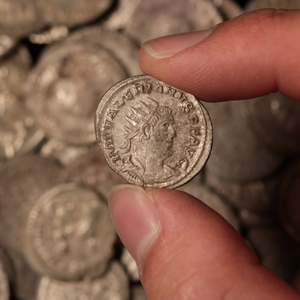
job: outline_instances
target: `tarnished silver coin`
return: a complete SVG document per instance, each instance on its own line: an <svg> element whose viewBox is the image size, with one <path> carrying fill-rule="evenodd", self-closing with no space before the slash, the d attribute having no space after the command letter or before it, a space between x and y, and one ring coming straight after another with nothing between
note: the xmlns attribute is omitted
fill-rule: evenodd
<svg viewBox="0 0 300 300"><path fill-rule="evenodd" d="M109 194L113 186L118 184L122 184L126 182L123 178L111 170L111 169L107 164L105 159L102 153L98 149L94 149L89 151L84 155L79 158L71 164L68 165L64 170L61 175L61 182L72 182L89 187L95 190L101 194L105 199L108 199Z"/></svg>
<svg viewBox="0 0 300 300"><path fill-rule="evenodd" d="M203 202L218 213L225 219L238 231L240 230L240 226L239 221L232 207L221 198L220 199L219 195L212 191L207 187L202 184L192 181L179 188L179 190L186 192L190 194Z"/></svg>
<svg viewBox="0 0 300 300"><path fill-rule="evenodd" d="M86 0L84 1L80 0L35 0L43 18L43 19L46 24L65 25L69 27L77 26L91 21L100 16L110 7L113 2L112 0Z"/></svg>
<svg viewBox="0 0 300 300"><path fill-rule="evenodd" d="M141 75L121 81L106 92L100 102L95 115L95 123L96 137L100 147L110 167L129 182L138 185L148 187L175 188L187 182L201 170L209 156L212 143L212 126L207 112L199 100L192 95L172 87L147 75Z"/></svg>
<svg viewBox="0 0 300 300"><path fill-rule="evenodd" d="M61 42L50 48L45 52L37 65L29 77L26 104L36 120L49 136L73 144L87 144L95 141L94 131L93 116L100 98L109 87L127 76L126 72L121 64L107 51L94 43L90 43L86 42Z"/></svg>
<svg viewBox="0 0 300 300"><path fill-rule="evenodd" d="M275 196L277 189L277 185L279 181L278 176L273 176L264 180L248 181L243 182L235 180L228 180L219 177L206 170L205 174L206 178L206 184L212 188L220 195L229 202L236 207L240 209L254 210L260 212L269 212L273 210L275 201Z"/></svg>
<svg viewBox="0 0 300 300"><path fill-rule="evenodd" d="M105 30L102 26L96 25L94 26L89 26L76 31L69 36L67 40L77 42L91 42L95 43L100 46L109 51L124 67L129 76L139 75L143 73L140 68L138 63L138 59L139 47L131 40L125 35L117 31Z"/></svg>
<svg viewBox="0 0 300 300"><path fill-rule="evenodd" d="M158 0L154 1L141 1L135 10L126 27L125 30L129 35L139 42L142 43L150 39L162 36L191 31L201 30L205 30L223 21L215 6L210 1L202 0L181 0L175 2L171 0Z"/></svg>
<svg viewBox="0 0 300 300"><path fill-rule="evenodd" d="M91 150L90 148L95 148L96 144L86 145L75 145L64 143L64 142L53 139L50 138L47 142L44 143L40 150L39 155L45 158L56 160L60 162L63 166L69 166L77 163L77 160L82 156L83 156Z"/></svg>
<svg viewBox="0 0 300 300"><path fill-rule="evenodd" d="M57 184L60 175L61 169L58 165L52 162L35 155L26 155L9 161L2 165L0 171L0 204L1 208L0 213L0 241L3 246L8 246L18 251L23 251L21 246L23 237L22 230L24 228L26 221L26 216L32 205L37 201L39 197L49 189Z"/></svg>
<svg viewBox="0 0 300 300"><path fill-rule="evenodd" d="M271 149L277 153L287 156L290 155L294 155L300 153L300 102L296 100L283 95L279 93L273 93L266 96L243 102L242 111L248 123L262 143L266 144Z"/></svg>
<svg viewBox="0 0 300 300"><path fill-rule="evenodd" d="M41 142L45 135L44 131L36 126L34 119L25 107L23 103L19 102L13 94L7 89L2 88L0 92L0 160L6 160L18 156L26 154L32 150Z"/></svg>
<svg viewBox="0 0 300 300"><path fill-rule="evenodd" d="M245 9L247 11L251 11L264 8L268 8L285 9L300 9L300 2L297 0L252 0L248 2Z"/></svg>
<svg viewBox="0 0 300 300"><path fill-rule="evenodd" d="M215 103L211 104L207 107L214 125L214 146L209 160L206 167L215 175L230 180L244 181L261 179L273 173L280 167L283 162L283 158L275 154L259 141L242 116L240 108L241 101L230 101L232 102Z"/></svg>
<svg viewBox="0 0 300 300"><path fill-rule="evenodd" d="M36 5L37 0L1 0L0 11L0 34L4 34L13 37L24 37L36 30L42 29L45 25L40 14Z"/></svg>
<svg viewBox="0 0 300 300"><path fill-rule="evenodd" d="M62 280L76 280L85 277L94 277L102 274L105 270L109 260L112 255L112 247L116 238L116 234L110 216L107 205L100 199L98 195L89 189L78 187L72 184L59 185L48 191L40 197L30 211L27 222L25 236L25 256L30 264L38 273Z"/></svg>
<svg viewBox="0 0 300 300"><path fill-rule="evenodd" d="M107 271L102 277L91 280L86 279L86 280L75 282L66 282L60 281L47 277L43 277L40 282L38 287L36 300L64 300L68 299L77 300L129 300L129 286L127 277L124 271L118 262L112 262Z"/></svg>

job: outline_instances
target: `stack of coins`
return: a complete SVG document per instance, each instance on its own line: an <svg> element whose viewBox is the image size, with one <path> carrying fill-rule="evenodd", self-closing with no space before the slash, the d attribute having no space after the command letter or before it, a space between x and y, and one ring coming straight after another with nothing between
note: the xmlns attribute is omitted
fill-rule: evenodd
<svg viewBox="0 0 300 300"><path fill-rule="evenodd" d="M94 116L101 98L110 87L122 80L142 73L138 64L139 45L146 40L164 35L206 29L240 14L244 11L232 0L162 0L158 1L132 0L89 0L84 2L76 0L0 0L0 300L101 299L139 300L146 299L135 262L116 235L108 212L107 199L112 186L127 182L124 178L112 171L96 143L94 124ZM211 117L213 128L213 148L207 164L201 173L179 189L189 193L201 200L225 218L246 240L258 255L262 264L270 268L289 283L296 282L300 264L298 182L300 145L299 102L277 93L263 98L205 105ZM265 7L286 8L299 8L299 1L276 0L272 1L250 0L246 11Z"/></svg>

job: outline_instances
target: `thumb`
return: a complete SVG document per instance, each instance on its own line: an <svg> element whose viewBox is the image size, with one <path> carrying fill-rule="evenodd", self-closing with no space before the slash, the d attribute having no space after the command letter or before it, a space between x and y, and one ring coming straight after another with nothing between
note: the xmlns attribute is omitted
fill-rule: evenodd
<svg viewBox="0 0 300 300"><path fill-rule="evenodd" d="M121 239L138 264L141 280L145 288L149 300L172 299L199 299L203 300L222 299L299 299L299 294L266 268L259 266L258 260L254 253L241 237L225 220L199 200L183 192L164 189L145 189L131 185L122 185L114 188L110 198L110 210L117 231Z"/></svg>
<svg viewBox="0 0 300 300"><path fill-rule="evenodd" d="M285 10L265 9L244 14L236 18L218 25L213 30L188 33L159 38L149 41L142 45L139 58L141 67L144 72L171 85L193 94L203 100L210 101L248 99L278 91L292 98L300 100L300 58L299 54L300 48L300 37L299 33L300 19L300 10Z"/></svg>

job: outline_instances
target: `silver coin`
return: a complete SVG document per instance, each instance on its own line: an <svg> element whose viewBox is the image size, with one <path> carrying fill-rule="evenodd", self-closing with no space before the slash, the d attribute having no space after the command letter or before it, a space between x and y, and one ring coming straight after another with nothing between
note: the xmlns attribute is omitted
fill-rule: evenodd
<svg viewBox="0 0 300 300"><path fill-rule="evenodd" d="M108 199L110 191L113 186L118 184L122 184L126 182L123 178L111 170L111 169L107 164L105 159L102 153L98 149L94 149L89 151L71 164L68 165L64 170L61 175L61 182L74 182L91 188L98 192L106 199Z"/></svg>
<svg viewBox="0 0 300 300"><path fill-rule="evenodd" d="M45 25L37 8L36 4L36 0L1 0L0 9L0 34L3 34L18 38L21 37L25 37L29 34L36 30L42 29Z"/></svg>
<svg viewBox="0 0 300 300"><path fill-rule="evenodd" d="M43 277L40 282L37 292L36 300L63 300L67 299L78 300L129 300L129 293L128 280L123 269L118 262L113 261L107 271L101 278L97 278L93 280L87 280L76 282L67 282L59 281L47 277Z"/></svg>
<svg viewBox="0 0 300 300"><path fill-rule="evenodd" d="M90 151L90 148L95 148L95 144L92 144L88 146L84 145L73 145L69 144L53 139L49 139L41 148L39 154L42 157L59 161L63 166L67 166L71 165L76 164L79 159L83 156Z"/></svg>
<svg viewBox="0 0 300 300"><path fill-rule="evenodd" d="M300 9L300 2L297 0L252 0L248 2L245 9L247 11L251 11L264 8L268 8L285 9Z"/></svg>
<svg viewBox="0 0 300 300"><path fill-rule="evenodd" d="M203 0L182 0L175 3L171 0L160 0L158 1L141 1L132 16L125 30L132 37L140 43L161 36L197 30L205 30L223 21L223 20L215 7L211 2Z"/></svg>
<svg viewBox="0 0 300 300"><path fill-rule="evenodd" d="M24 100L25 90L25 83L27 79L29 72L31 68L32 61L28 50L24 45L20 45L11 53L4 59L0 61L0 88L8 88L20 101Z"/></svg>
<svg viewBox="0 0 300 300"><path fill-rule="evenodd" d="M134 300L147 300L147 296L144 289L142 285L133 285L131 288L131 296L132 294L131 299Z"/></svg>
<svg viewBox="0 0 300 300"><path fill-rule="evenodd" d="M0 35L0 58L1 58L8 53L17 45L18 41L18 39L10 37L11 36L5 35Z"/></svg>
<svg viewBox="0 0 300 300"><path fill-rule="evenodd" d="M239 221L232 207L229 205L214 192L210 190L205 186L198 183L190 182L185 185L179 188L179 190L186 192L199 199L222 216L239 232L240 226Z"/></svg>
<svg viewBox="0 0 300 300"><path fill-rule="evenodd" d="M29 153L32 150L41 142L45 134L43 130L37 127L33 118L22 103L18 101L14 95L7 89L2 89L0 93L0 160L6 160L11 158Z"/></svg>
<svg viewBox="0 0 300 300"><path fill-rule="evenodd" d="M29 109L38 123L46 132L50 137L73 144L87 144L95 141L93 115L100 98L109 87L120 80L126 78L127 74L119 63L110 53L93 43L89 43L85 41L80 43L64 42L57 44L53 47L49 48L30 75L29 80L28 92L26 103Z"/></svg>
<svg viewBox="0 0 300 300"><path fill-rule="evenodd" d="M126 248L124 248L120 259L121 264L122 264L127 272L128 276L129 276L130 280L135 282L139 281L140 277L139 278L139 273L137 265L135 261L131 255Z"/></svg>
<svg viewBox="0 0 300 300"><path fill-rule="evenodd" d="M45 23L50 24L61 25L65 25L69 27L73 27L79 25L89 22L102 15L111 5L113 1L111 0L87 0L83 1L79 0L36 0L40 11L43 17Z"/></svg>
<svg viewBox="0 0 300 300"><path fill-rule="evenodd" d="M108 261L112 255L112 246L116 239L116 235L107 206L95 193L88 189L78 187L72 184L59 185L48 191L34 204L29 214L26 227L25 240L25 256L30 264L38 273L62 280L76 280L85 277L94 277L103 273L107 267Z"/></svg>
<svg viewBox="0 0 300 300"><path fill-rule="evenodd" d="M123 34L119 32L106 30L101 26L97 25L98 26L90 26L76 31L69 36L67 40L74 41L81 41L92 42L97 44L104 48L114 55L114 56L124 67L129 76L139 75L143 73L140 68L138 63L138 59L139 47Z"/></svg>
<svg viewBox="0 0 300 300"><path fill-rule="evenodd" d="M299 117L300 111L300 103L296 100L283 95L279 93L274 93L263 97L243 102L242 110L246 120L262 143L266 144L269 148L279 154L287 156L290 155L294 155L300 153L300 121Z"/></svg>
<svg viewBox="0 0 300 300"><path fill-rule="evenodd" d="M100 147L110 167L129 182L140 186L174 188L184 184L197 174L202 168L208 158L211 149L212 139L212 126L207 112L198 99L191 95L170 86L147 75L133 77L120 82L107 91L100 101L95 117L95 123L96 137Z"/></svg>
<svg viewBox="0 0 300 300"><path fill-rule="evenodd" d="M264 180L248 181L244 182L232 180L227 180L219 177L206 170L205 177L206 175L206 184L212 188L220 195L229 202L236 207L240 209L254 210L260 212L267 212L272 211L274 207L276 188L279 180L277 176L269 178Z"/></svg>
<svg viewBox="0 0 300 300"><path fill-rule="evenodd" d="M290 284L297 271L300 261L299 253L300 249L300 245L290 238L282 228L278 226L267 226L263 227L250 228L248 235L249 242L258 255L260 259L261 264L269 268L279 276Z"/></svg>
<svg viewBox="0 0 300 300"><path fill-rule="evenodd" d="M207 106L211 116L214 127L214 146L209 160L206 167L215 175L225 179L242 181L255 180L265 177L273 173L280 167L283 162L283 158L270 151L267 147L260 143L242 116L240 108L241 101L230 101L232 102L215 103Z"/></svg>
<svg viewBox="0 0 300 300"><path fill-rule="evenodd" d="M0 241L3 246L8 246L18 251L22 250L21 244L23 237L22 230L24 227L26 220L26 215L30 208L41 195L50 188L56 185L58 181L61 168L56 164L34 155L22 156L9 161L2 165L0 171L0 203L1 207L0 220Z"/></svg>

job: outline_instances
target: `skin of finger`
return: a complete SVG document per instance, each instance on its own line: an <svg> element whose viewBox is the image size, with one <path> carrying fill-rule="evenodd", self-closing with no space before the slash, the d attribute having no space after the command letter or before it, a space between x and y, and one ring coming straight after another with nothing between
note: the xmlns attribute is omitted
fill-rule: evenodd
<svg viewBox="0 0 300 300"><path fill-rule="evenodd" d="M199 200L183 192L161 189L151 189L151 196L158 210L162 228L158 237L144 256L140 277L147 293L148 300L173 299L199 299L204 300L221 299L300 299L299 294L268 269L260 266L258 259L255 254L238 233L219 215Z"/></svg>
<svg viewBox="0 0 300 300"><path fill-rule="evenodd" d="M232 20L217 25L206 39L197 44L179 52L172 57L161 59L155 59L144 50L140 49L139 61L141 68L145 73L196 96L205 101L215 101L247 99L278 91L295 99L300 99L300 37L299 33L300 23L300 10L285 10L265 9L244 14Z"/></svg>

